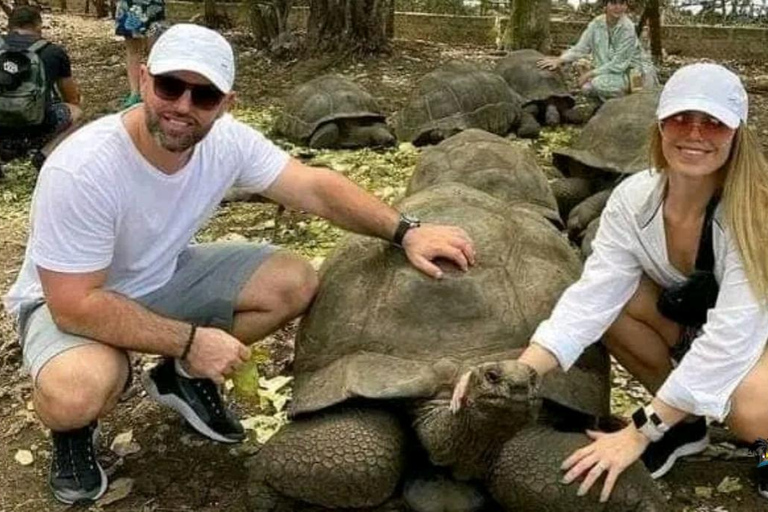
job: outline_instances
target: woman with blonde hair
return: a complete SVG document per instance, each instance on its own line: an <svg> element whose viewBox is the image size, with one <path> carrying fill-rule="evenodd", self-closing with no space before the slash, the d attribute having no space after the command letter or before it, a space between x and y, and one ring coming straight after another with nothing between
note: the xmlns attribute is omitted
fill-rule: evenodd
<svg viewBox="0 0 768 512"><path fill-rule="evenodd" d="M759 456L757 481L760 494L768 499L768 467L761 439L768 436L768 356L764 355L768 332L768 243L768 166L755 136L747 125L748 97L739 77L720 65L699 63L681 68L671 77L661 93L651 144L652 169L629 177L614 190L601 217L592 253L579 280L566 290L549 318L538 327L520 360L542 375L558 366L567 371L586 347L602 338L609 352L655 396L652 401L637 410L628 426L614 433L586 431L592 442L569 456L562 464L564 484L582 478L577 494L583 495L605 474L600 500L607 500L620 473L641 457L655 479L665 474L679 457L703 451L708 443L706 416L722 421L741 439L754 443Z"/></svg>

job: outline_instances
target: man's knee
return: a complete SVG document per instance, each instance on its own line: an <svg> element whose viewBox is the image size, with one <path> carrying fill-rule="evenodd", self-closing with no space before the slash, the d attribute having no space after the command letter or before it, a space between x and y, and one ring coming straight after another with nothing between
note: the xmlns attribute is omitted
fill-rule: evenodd
<svg viewBox="0 0 768 512"><path fill-rule="evenodd" d="M305 310L311 302L317 292L318 282L317 273L308 261L298 256L284 252L279 252L270 257L253 275L239 297L239 310L285 311L287 315L296 316Z"/></svg>
<svg viewBox="0 0 768 512"><path fill-rule="evenodd" d="M316 295L319 283L316 271L309 262L301 258L293 256L287 264L283 272L281 272L278 278L278 297L283 306L287 309L298 314L306 309Z"/></svg>
<svg viewBox="0 0 768 512"><path fill-rule="evenodd" d="M35 402L43 418L58 423L67 423L81 421L89 421L98 417L108 408L116 402L122 391L129 373L128 360L124 352L104 345L95 344L74 348L58 356L45 365L40 371L35 382Z"/></svg>

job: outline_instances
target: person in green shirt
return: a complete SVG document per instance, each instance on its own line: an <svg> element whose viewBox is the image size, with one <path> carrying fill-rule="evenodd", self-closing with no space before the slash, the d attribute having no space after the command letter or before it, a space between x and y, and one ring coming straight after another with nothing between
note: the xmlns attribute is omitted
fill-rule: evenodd
<svg viewBox="0 0 768 512"><path fill-rule="evenodd" d="M656 80L653 65L643 52L632 22L627 15L627 0L604 0L604 13L592 20L576 44L557 57L547 57L539 61L539 68L552 70L583 57L592 56L593 68L581 74L578 80L580 88L587 96L595 98L602 102L628 93L630 89L630 70L634 69L643 74L643 86L655 85Z"/></svg>

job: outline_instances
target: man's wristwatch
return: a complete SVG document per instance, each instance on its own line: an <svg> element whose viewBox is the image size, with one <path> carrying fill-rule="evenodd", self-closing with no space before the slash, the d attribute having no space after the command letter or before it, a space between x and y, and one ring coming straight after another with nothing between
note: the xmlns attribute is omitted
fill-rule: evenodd
<svg viewBox="0 0 768 512"><path fill-rule="evenodd" d="M391 243L398 247L402 247L403 238L410 229L419 227L421 224L420 220L416 217L401 213L400 216L398 225L395 232Z"/></svg>
<svg viewBox="0 0 768 512"><path fill-rule="evenodd" d="M652 442L659 441L669 429L670 427L662 421L650 404L639 408L632 414L632 419L635 427Z"/></svg>

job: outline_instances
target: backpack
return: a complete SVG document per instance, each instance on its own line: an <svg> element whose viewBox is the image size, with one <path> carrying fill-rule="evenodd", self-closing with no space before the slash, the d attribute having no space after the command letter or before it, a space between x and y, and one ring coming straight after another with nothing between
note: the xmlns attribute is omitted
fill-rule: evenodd
<svg viewBox="0 0 768 512"><path fill-rule="evenodd" d="M0 37L0 127L15 127L40 125L44 121L47 96L47 86L44 65L38 53L49 43L43 39L36 41L25 50L13 49Z"/></svg>

